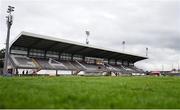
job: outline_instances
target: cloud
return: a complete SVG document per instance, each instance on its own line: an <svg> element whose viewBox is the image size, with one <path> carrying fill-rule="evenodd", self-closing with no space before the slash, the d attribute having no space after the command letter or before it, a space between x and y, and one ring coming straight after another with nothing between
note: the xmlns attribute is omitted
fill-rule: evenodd
<svg viewBox="0 0 180 110"><path fill-rule="evenodd" d="M126 41L126 51L141 55L145 55L145 48L148 47L149 49L149 60L141 61L136 63L137 66L148 70L154 70L161 69L163 65L174 65L179 63L180 48L179 44L180 38L180 33L179 29L180 25L180 1L178 0L50 0L15 0L17 1L9 0L0 0L0 7L1 11L0 16L0 26L1 24L0 32L2 37L0 37L0 43L5 43L6 33L6 25L5 21L6 11L8 5L12 5L16 7L14 13L14 22L12 27L11 36L11 40L17 36L21 31L25 31L62 38L79 42L84 43L85 41L85 30L89 30L91 34L89 38L91 44L100 46L102 45L107 48L113 48L120 51L122 50L122 41ZM172 66L166 66L166 69L171 69Z"/></svg>

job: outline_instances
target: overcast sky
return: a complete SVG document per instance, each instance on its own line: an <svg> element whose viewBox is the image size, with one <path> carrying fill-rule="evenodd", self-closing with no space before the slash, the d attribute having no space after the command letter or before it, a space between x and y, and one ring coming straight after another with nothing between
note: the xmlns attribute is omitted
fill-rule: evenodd
<svg viewBox="0 0 180 110"><path fill-rule="evenodd" d="M142 68L146 70L162 70L162 65L164 66L164 70L169 70L173 67L178 69L178 64L180 61L180 0L0 0L0 48L3 48L5 43L7 27L6 26L6 19L5 19L7 7L9 5L15 6L15 12L13 12L14 18L14 22L11 31L11 41L22 31L24 31L66 39L83 43L85 42L85 30L89 30L90 34L89 41L90 39L90 44L122 51L122 41L126 41L125 47L125 51L136 54L145 56L145 48L148 47L149 49L149 59L142 61L136 63L136 66Z"/></svg>

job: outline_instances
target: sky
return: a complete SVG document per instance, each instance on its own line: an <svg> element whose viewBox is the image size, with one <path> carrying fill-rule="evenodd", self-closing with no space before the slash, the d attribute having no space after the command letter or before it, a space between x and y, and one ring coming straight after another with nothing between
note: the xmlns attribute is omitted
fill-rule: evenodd
<svg viewBox="0 0 180 110"><path fill-rule="evenodd" d="M0 0L0 49L5 47L6 34L7 30L6 22L6 18L5 18L8 5L11 5L15 7L15 12L13 12L14 20L11 30L11 34L10 43L21 31L25 31L38 34L46 35L78 42L85 43L86 36L85 32L86 30L90 31L89 41L91 45L100 46L106 48L111 48L121 52L123 47L121 42L125 41L125 52L128 52L139 55L144 56L146 55L146 48L148 48L148 55L149 59L137 62L135 66L149 71L170 70L173 68L177 69L180 62L180 0Z"/></svg>

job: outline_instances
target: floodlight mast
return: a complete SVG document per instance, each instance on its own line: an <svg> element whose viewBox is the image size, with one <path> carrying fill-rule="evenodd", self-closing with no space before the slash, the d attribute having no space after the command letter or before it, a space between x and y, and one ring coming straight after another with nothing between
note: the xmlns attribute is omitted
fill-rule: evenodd
<svg viewBox="0 0 180 110"><path fill-rule="evenodd" d="M86 44L89 44L89 42L88 38L90 34L90 31L85 31L87 36L86 39Z"/></svg>
<svg viewBox="0 0 180 110"><path fill-rule="evenodd" d="M148 50L150 49L146 48L146 57L148 57Z"/></svg>
<svg viewBox="0 0 180 110"><path fill-rule="evenodd" d="M125 41L123 41L122 43L123 49L123 53L125 49Z"/></svg>
<svg viewBox="0 0 180 110"><path fill-rule="evenodd" d="M13 15L12 17L11 12L13 12L15 7L9 6L8 7L8 11L7 9L8 16L6 16L7 20L6 22L7 24L7 32L6 45L5 56L4 63L3 74L6 75L8 71L7 70L8 62L8 58L9 54L8 56L9 52L9 45L10 33L10 29L13 22Z"/></svg>

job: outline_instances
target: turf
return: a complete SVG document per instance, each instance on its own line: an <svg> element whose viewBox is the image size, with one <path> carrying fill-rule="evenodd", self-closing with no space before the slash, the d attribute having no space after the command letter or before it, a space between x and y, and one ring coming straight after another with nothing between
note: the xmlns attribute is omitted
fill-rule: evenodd
<svg viewBox="0 0 180 110"><path fill-rule="evenodd" d="M180 77L77 77L73 77L0 77L0 108L180 108Z"/></svg>

